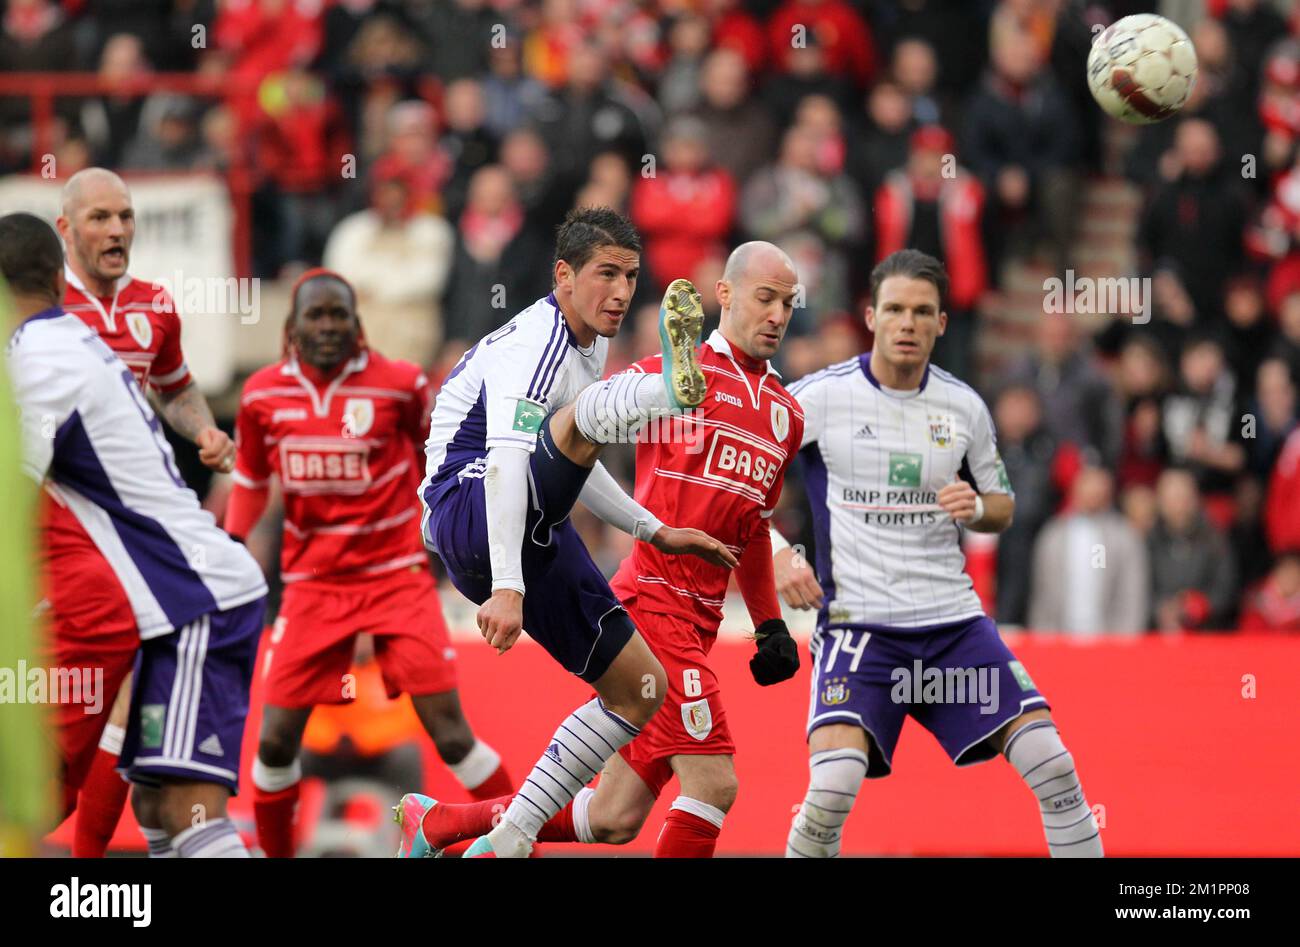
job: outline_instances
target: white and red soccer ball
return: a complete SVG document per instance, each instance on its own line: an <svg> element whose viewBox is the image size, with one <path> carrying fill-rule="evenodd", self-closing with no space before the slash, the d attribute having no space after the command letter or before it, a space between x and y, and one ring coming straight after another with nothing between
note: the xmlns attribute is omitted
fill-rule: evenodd
<svg viewBox="0 0 1300 947"><path fill-rule="evenodd" d="M1190 96L1198 71L1196 52L1186 33L1169 19L1152 14L1139 14L1122 18L1098 34L1088 58L1088 84L1093 96L1105 112L1122 121L1132 124L1150 124L1162 121L1179 111Z"/></svg>

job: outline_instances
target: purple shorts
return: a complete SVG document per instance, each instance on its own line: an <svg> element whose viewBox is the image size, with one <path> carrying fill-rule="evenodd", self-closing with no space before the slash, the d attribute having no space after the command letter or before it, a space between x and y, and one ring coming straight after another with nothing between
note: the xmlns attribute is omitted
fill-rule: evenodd
<svg viewBox="0 0 1300 947"><path fill-rule="evenodd" d="M129 719L118 767L131 782L154 787L169 777L221 784L237 794L242 740L249 707L249 693L258 644L264 623L266 600L261 598L229 610L206 614L169 635L143 641L137 656Z"/></svg>
<svg viewBox="0 0 1300 947"><path fill-rule="evenodd" d="M933 734L957 766L978 763L998 755L986 740L1010 721L1028 711L1049 706L1021 664L1003 642L993 621L984 615L957 623L905 630L881 626L859 625L817 629L810 643L814 667L807 734L826 724L857 724L871 736L868 778L887 777L904 719L909 715Z"/></svg>

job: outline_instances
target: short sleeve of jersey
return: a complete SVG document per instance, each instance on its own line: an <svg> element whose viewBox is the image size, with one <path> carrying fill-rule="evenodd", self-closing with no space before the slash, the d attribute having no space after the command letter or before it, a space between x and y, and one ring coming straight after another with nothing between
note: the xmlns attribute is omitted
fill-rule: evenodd
<svg viewBox="0 0 1300 947"><path fill-rule="evenodd" d="M972 411L972 432L965 459L966 463L975 482L974 486L979 494L996 493L1015 496L1003 463L997 451L995 432L990 414L984 402L975 396Z"/></svg>
<svg viewBox="0 0 1300 947"><path fill-rule="evenodd" d="M790 421L791 429L787 446L788 453L786 461L782 465L777 476L768 492L765 503L760 514L764 519L771 516L779 502L783 488L784 479L795 454L804 444L804 428L805 422L792 413Z"/></svg>
<svg viewBox="0 0 1300 947"><path fill-rule="evenodd" d="M149 384L161 392L177 391L187 386L192 379L182 351L181 340L182 325L170 296L160 289L158 301L162 303L160 317L162 336L160 348L150 370Z"/></svg>
<svg viewBox="0 0 1300 947"><path fill-rule="evenodd" d="M237 484L249 489L260 489L266 487L272 472L269 462L264 439L265 430L261 416L261 402L248 400L248 391L246 387L235 421L236 462L232 477Z"/></svg>
<svg viewBox="0 0 1300 947"><path fill-rule="evenodd" d="M804 415L802 423L802 435L798 442L798 450L820 439L825 415L825 404L828 388L825 380L814 376L796 382L787 389L790 394L798 403Z"/></svg>
<svg viewBox="0 0 1300 947"><path fill-rule="evenodd" d="M518 447L533 452L542 422L552 407L549 398L567 351L567 337L563 324L557 320L549 329L538 326L522 326L513 322L483 339L479 357L485 359L483 376L486 422L485 449L504 446Z"/></svg>
<svg viewBox="0 0 1300 947"><path fill-rule="evenodd" d="M38 482L42 481L51 467L58 439L70 417L76 412L80 378L83 367L78 362L79 350L66 351L35 337L39 327L23 329L23 336L10 348L8 363L16 403L19 407L25 472Z"/></svg>

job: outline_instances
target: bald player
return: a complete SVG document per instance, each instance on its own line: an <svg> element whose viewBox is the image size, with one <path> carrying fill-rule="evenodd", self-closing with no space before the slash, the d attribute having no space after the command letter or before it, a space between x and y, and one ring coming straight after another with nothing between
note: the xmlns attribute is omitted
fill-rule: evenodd
<svg viewBox="0 0 1300 947"><path fill-rule="evenodd" d="M734 573L755 628L756 652L749 667L761 687L787 680L798 671L797 648L782 619L774 579L768 521L780 495L785 472L802 439L803 413L770 364L790 323L797 278L791 259L773 244L755 241L741 245L731 255L714 292L722 311L719 328L700 346L699 361L708 388L699 408L662 427L655 437L637 437L635 500L657 518L669 518L721 540L740 561ZM733 744L717 678L707 662L721 621L730 570L698 558L667 555L639 538L610 585L667 673L666 701L635 738L607 760L596 788L585 788L540 830L539 842L625 843L635 839L664 787L676 776L681 787L656 842L655 857L712 857L725 816L738 794ZM425 840L436 851L485 831L510 797L477 804L432 806L422 821ZM658 353L633 364L627 373L660 374L664 355ZM601 383L616 398L626 372Z"/></svg>
<svg viewBox="0 0 1300 947"><path fill-rule="evenodd" d="M131 278L128 269L136 222L130 193L119 175L102 168L88 168L73 175L65 184L57 227L66 247L64 308L94 329L127 366L167 423L180 435L198 445L200 460L212 470L232 471L235 453L233 440L216 426L213 414L187 368L181 347L181 324L169 294L155 283ZM43 513L48 593L56 636L96 640L104 660L114 672L133 657L138 636L131 607L122 586L53 487L48 488ZM66 773L69 797L80 786L73 854L78 857L101 857L111 839L126 798L127 784L114 772L124 736L130 697L129 662L122 682L106 724L101 717L89 718L65 733L70 764Z"/></svg>

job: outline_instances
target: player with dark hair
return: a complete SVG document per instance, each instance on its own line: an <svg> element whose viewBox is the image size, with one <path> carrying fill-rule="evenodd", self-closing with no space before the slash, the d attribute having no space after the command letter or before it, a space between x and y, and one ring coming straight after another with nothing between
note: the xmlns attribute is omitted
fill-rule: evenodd
<svg viewBox="0 0 1300 947"><path fill-rule="evenodd" d="M425 542L441 556L457 589L481 606L476 619L486 641L504 653L525 628L564 668L592 685L597 696L566 717L495 828L471 844L464 857L526 857L545 822L558 814L618 750L638 734L665 700L665 672L589 555L568 515L579 499L600 518L669 554L694 553L722 568L737 564L724 544L697 530L669 528L625 494L598 460L601 449L640 423L693 409L704 399L705 381L696 349L704 320L699 295L687 280L670 283L660 311L661 371L654 374L624 374L600 383L609 342L623 322L639 271L641 241L628 219L607 207L572 211L558 231L553 293L533 303L467 352L439 392L427 448L426 476L422 488ZM420 826L437 801L415 792L404 796L396 810L404 835L400 855L419 858L434 851Z"/></svg>
<svg viewBox="0 0 1300 947"><path fill-rule="evenodd" d="M118 766L136 786L136 811L153 853L194 857L248 857L234 824L226 816L226 801L237 790L241 743L256 647L264 616L266 585L252 556L220 530L179 476L171 448L134 375L92 328L63 310L64 277L59 239L44 221L28 214L0 217L0 271L14 289L14 305L22 321L9 342L7 356L22 417L27 469L35 479L51 481L128 595L139 637L129 717ZM91 633L75 641L65 633L55 638L60 666L105 667L104 686L113 693L127 667L115 632L108 644Z"/></svg>
<svg viewBox="0 0 1300 947"><path fill-rule="evenodd" d="M475 799L495 798L513 788L498 754L472 732L458 700L453 652L419 529L420 506L416 493L430 413L429 383L419 366L386 358L366 344L353 288L333 270L307 271L295 284L285 325L283 359L253 374L245 385L236 422L238 453L225 527L236 538L246 537L265 511L272 475L280 481L285 508L281 571L286 590L263 660L265 707L252 775L259 842L270 857L292 857L301 772L298 760L303 732L315 704L342 704L352 698L347 681L357 634L369 633L390 698L405 692L442 759Z"/></svg>
<svg viewBox="0 0 1300 947"><path fill-rule="evenodd" d="M816 577L774 531L776 585L792 607L820 609L810 646L814 669L808 726L811 782L788 835L786 857L836 857L842 830L864 778L887 777L903 721L909 715L931 732L958 766L1005 756L1037 797L1050 853L1055 857L1101 856L1099 831L1069 753L1050 717L1047 700L1002 640L963 570L962 528L997 534L1010 525L1014 509L1012 490L998 452L992 418L977 392L929 361L936 339L945 331L947 276L939 260L910 248L887 256L873 271L866 323L875 336L872 351L803 378L790 387L805 415L801 454L814 525Z"/></svg>

